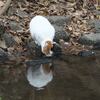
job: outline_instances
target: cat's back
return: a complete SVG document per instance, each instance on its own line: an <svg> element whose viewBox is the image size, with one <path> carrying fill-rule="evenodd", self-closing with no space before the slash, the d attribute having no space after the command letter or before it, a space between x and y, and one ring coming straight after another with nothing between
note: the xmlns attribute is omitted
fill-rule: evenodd
<svg viewBox="0 0 100 100"><path fill-rule="evenodd" d="M45 17L41 16L36 16L31 20L30 25L31 26L37 28L35 27L42 28L40 27L44 28L49 27L52 25L50 23Z"/></svg>
<svg viewBox="0 0 100 100"><path fill-rule="evenodd" d="M31 20L30 25L30 30L31 34L33 37L37 35L37 36L40 35L38 36L42 38L43 37L44 39L44 35L46 37L52 37L52 39L55 33L55 30L53 26L51 24L45 17L41 16L36 16ZM36 36L35 38L37 38Z"/></svg>

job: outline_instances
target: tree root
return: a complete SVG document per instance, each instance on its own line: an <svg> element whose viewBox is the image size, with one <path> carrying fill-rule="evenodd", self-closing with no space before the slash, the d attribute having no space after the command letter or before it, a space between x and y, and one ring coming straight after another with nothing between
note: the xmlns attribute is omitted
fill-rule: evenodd
<svg viewBox="0 0 100 100"><path fill-rule="evenodd" d="M11 1L12 0L7 0L7 1L3 7L2 7L0 11L0 15L2 15L6 12L10 5Z"/></svg>

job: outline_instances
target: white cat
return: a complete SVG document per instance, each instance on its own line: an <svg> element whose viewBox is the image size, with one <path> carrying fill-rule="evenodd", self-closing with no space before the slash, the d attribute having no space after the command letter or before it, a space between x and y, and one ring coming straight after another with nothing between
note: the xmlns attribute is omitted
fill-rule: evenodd
<svg viewBox="0 0 100 100"><path fill-rule="evenodd" d="M51 24L45 17L41 16L37 16L33 18L30 23L30 31L31 35L35 41L35 43L36 43L41 46L41 51L47 56L52 56L52 53L51 48L53 48L53 41L55 34L55 30L53 26Z"/></svg>

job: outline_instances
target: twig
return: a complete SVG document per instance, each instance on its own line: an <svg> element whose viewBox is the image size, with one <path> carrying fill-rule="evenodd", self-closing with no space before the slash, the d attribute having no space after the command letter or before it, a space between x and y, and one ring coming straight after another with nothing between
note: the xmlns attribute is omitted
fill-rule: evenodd
<svg viewBox="0 0 100 100"><path fill-rule="evenodd" d="M7 1L3 7L2 7L0 11L0 15L2 15L6 12L10 5L11 1L12 0L7 0Z"/></svg>

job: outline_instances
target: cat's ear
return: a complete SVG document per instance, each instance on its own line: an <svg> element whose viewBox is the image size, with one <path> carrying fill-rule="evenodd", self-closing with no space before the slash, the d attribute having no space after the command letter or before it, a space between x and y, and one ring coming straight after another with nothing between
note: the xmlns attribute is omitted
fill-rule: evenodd
<svg viewBox="0 0 100 100"><path fill-rule="evenodd" d="M54 47L53 46L52 42L50 41L46 41L47 46L50 48Z"/></svg>

